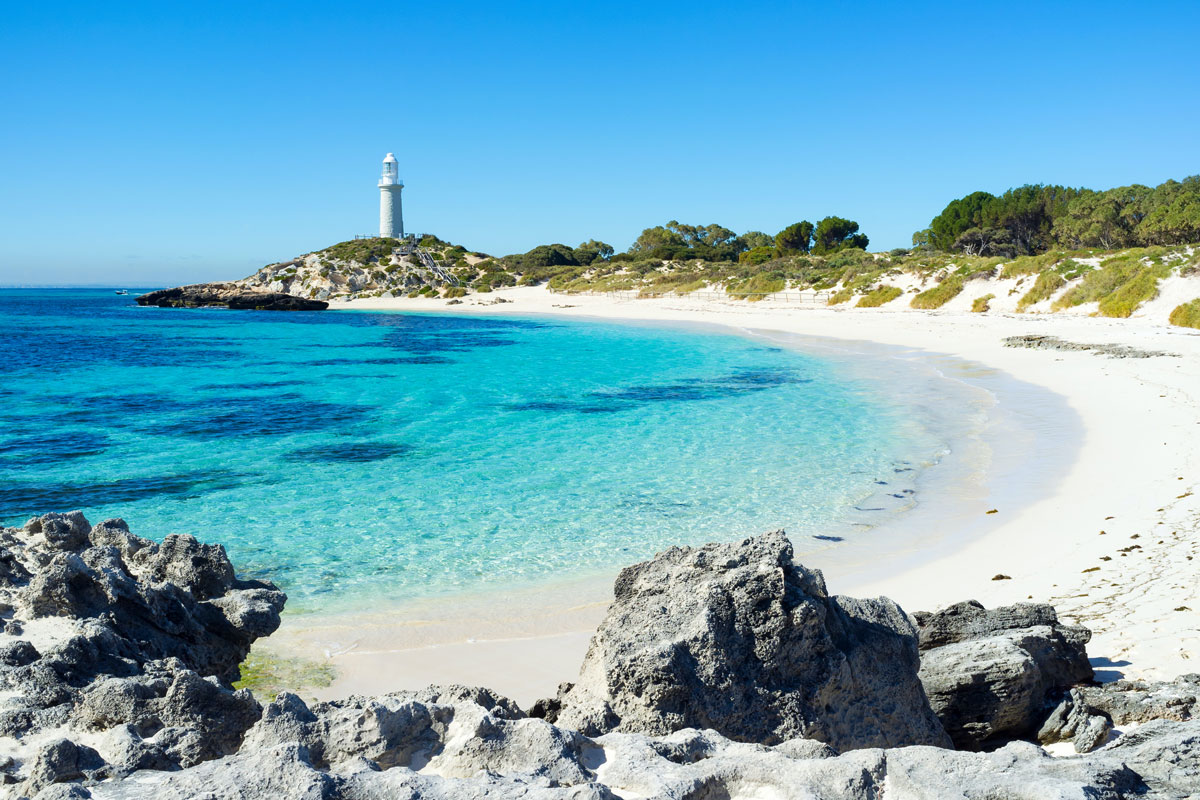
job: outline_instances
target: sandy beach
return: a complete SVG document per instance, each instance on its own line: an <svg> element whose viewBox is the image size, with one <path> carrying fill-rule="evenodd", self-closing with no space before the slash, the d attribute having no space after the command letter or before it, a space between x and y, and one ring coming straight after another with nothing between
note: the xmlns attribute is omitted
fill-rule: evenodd
<svg viewBox="0 0 1200 800"><path fill-rule="evenodd" d="M1052 602L1063 617L1086 624L1095 634L1089 649L1099 678L1174 676L1198 670L1200 642L1200 583L1196 581L1200 495L1200 333L1136 318L1121 320L1072 315L831 309L809 304L724 301L684 297L650 298L552 294L540 286L467 297L460 305L422 298L358 300L333 309L436 311L718 324L741 330L885 345L921 357L1003 375L1050 393L1067 406L1078 426L1063 432L1063 418L1012 393L995 401L1041 441L1054 467L1028 475L1024 505L1003 505L1030 465L1004 462L998 449L981 481L985 492L949 516L934 502L906 522L920 534L905 539L910 550L873 558L834 548L804 560L825 572L831 591L852 596L891 596L909 611L932 610L969 598L989 606L1032 600ZM269 641L270 652L328 660L339 672L332 685L309 693L322 698L378 692L448 681L486 685L524 703L553 693L558 682L573 679L611 588L611 576L508 597L503 607L486 598L456 598L453 604L432 600L402 612L349 620L326 618L306 627L288 623ZM1004 337L1047 334L1073 343L1118 344L1176 355L1118 359L1094 352L1005 347Z"/></svg>

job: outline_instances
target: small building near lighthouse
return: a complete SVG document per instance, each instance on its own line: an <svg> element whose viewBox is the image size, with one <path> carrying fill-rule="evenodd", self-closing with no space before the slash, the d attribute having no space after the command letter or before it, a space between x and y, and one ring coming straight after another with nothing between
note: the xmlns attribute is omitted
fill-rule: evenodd
<svg viewBox="0 0 1200 800"><path fill-rule="evenodd" d="M398 177L398 165L393 153L389 152L383 160L381 177L378 184L380 191L380 221L379 236L387 238L404 238L401 195L404 183Z"/></svg>

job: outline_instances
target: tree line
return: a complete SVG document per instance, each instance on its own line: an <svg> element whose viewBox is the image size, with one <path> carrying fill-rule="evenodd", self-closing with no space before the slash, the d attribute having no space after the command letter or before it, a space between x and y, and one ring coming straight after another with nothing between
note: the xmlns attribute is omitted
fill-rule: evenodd
<svg viewBox="0 0 1200 800"><path fill-rule="evenodd" d="M1053 185L1028 185L1012 189L999 196L980 191L952 201L925 229L913 234L915 247L975 255L1011 257L1041 253L1054 248L1078 249L1092 247L1105 249L1200 242L1200 176L1192 176L1180 181L1171 180L1154 187L1135 184L1102 191Z"/></svg>
<svg viewBox="0 0 1200 800"><path fill-rule="evenodd" d="M547 268L561 266L588 266L599 261L698 260L717 262L739 262L757 264L784 256L803 253L828 254L851 248L865 249L869 243L867 235L860 232L858 222L831 215L815 223L803 220L788 226L773 236L760 231L750 231L740 235L719 224L692 225L673 220L663 225L646 228L626 251L619 253L609 244L592 239L574 248L561 244L539 245L526 253L506 256L501 260L508 269L523 274L537 273Z"/></svg>

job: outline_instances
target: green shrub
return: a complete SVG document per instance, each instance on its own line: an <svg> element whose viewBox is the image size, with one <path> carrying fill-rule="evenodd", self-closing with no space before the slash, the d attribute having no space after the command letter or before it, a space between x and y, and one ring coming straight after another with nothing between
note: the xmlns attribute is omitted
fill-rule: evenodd
<svg viewBox="0 0 1200 800"><path fill-rule="evenodd" d="M948 277L936 286L914 296L910 304L912 308L930 310L939 308L958 295L963 289L965 283L961 276L953 275Z"/></svg>
<svg viewBox="0 0 1200 800"><path fill-rule="evenodd" d="M1017 308L1018 312L1022 312L1029 306L1048 299L1056 292L1064 286L1066 282L1058 272L1052 271L1047 271L1038 275L1034 285L1018 302Z"/></svg>
<svg viewBox="0 0 1200 800"><path fill-rule="evenodd" d="M1099 313L1103 316L1109 317L1128 318L1144 302L1154 299L1158 293L1158 278L1152 268L1142 268L1132 278L1111 294L1099 300Z"/></svg>
<svg viewBox="0 0 1200 800"><path fill-rule="evenodd" d="M1176 307L1171 313L1169 317L1170 324L1178 326L1200 329L1200 297L1187 303L1182 304Z"/></svg>
<svg viewBox="0 0 1200 800"><path fill-rule="evenodd" d="M409 298L418 298L422 293L418 290L414 290L405 295Z"/></svg>
<svg viewBox="0 0 1200 800"><path fill-rule="evenodd" d="M990 309L989 301L995 298L995 294L987 294L976 298L972 301L971 311L977 313L988 312Z"/></svg>
<svg viewBox="0 0 1200 800"><path fill-rule="evenodd" d="M1054 271L1061 275L1065 280L1069 281L1079 277L1093 269L1089 266L1078 262L1073 259L1066 259L1055 266Z"/></svg>
<svg viewBox="0 0 1200 800"><path fill-rule="evenodd" d="M760 246L746 251L740 254L738 260L741 263L753 265L760 265L776 258L776 252L775 248L766 246Z"/></svg>
<svg viewBox="0 0 1200 800"><path fill-rule="evenodd" d="M876 307L892 301L901 296L903 292L900 288L889 285L884 285L876 288L865 295L861 296L855 307L865 308Z"/></svg>
<svg viewBox="0 0 1200 800"><path fill-rule="evenodd" d="M844 288L830 296L827 302L827 305L836 305L849 301L853 296L853 290L849 288Z"/></svg>
<svg viewBox="0 0 1200 800"><path fill-rule="evenodd" d="M467 290L463 287L449 287L442 292L442 297L447 299L463 297L467 295Z"/></svg>
<svg viewBox="0 0 1200 800"><path fill-rule="evenodd" d="M373 260L391 256L394 248L398 244L398 240L387 238L374 238L370 239L352 240L338 243L318 253L338 260L366 264Z"/></svg>
<svg viewBox="0 0 1200 800"><path fill-rule="evenodd" d="M1047 268L1064 259L1067 254L1062 251L1054 251L1031 256L1024 256L1016 258L1005 265L1001 273L1001 278L1006 279L1041 273Z"/></svg>
<svg viewBox="0 0 1200 800"><path fill-rule="evenodd" d="M736 281L731 281L727 284L726 291L732 297L754 301L763 299L765 294L771 294L783 291L786 285L783 276L777 273L760 273L744 280Z"/></svg>
<svg viewBox="0 0 1200 800"><path fill-rule="evenodd" d="M1073 307L1089 302L1098 301L1100 315L1112 317L1128 317L1144 302L1157 296L1158 280L1171 274L1172 266L1162 259L1164 252L1162 248L1146 248L1126 252L1113 256L1103 261L1098 269L1085 273L1081 282L1062 295L1054 304L1055 309Z"/></svg>

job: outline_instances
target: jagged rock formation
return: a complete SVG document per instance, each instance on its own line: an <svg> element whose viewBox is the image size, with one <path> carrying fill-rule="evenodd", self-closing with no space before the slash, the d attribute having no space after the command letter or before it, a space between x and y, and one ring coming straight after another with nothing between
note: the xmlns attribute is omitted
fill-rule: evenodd
<svg viewBox="0 0 1200 800"><path fill-rule="evenodd" d="M323 310L329 307L327 302L305 298L281 292L266 291L227 283L206 283L154 291L137 297L138 305L177 308L220 307L241 310Z"/></svg>
<svg viewBox="0 0 1200 800"><path fill-rule="evenodd" d="M593 639L578 682L558 699L557 723L592 735L614 731L662 735L686 728L711 728L734 740L773 744L796 737L821 740L840 750L922 744L948 747L949 741L930 709L918 677L917 635L912 623L894 601L829 597L821 573L792 563L792 546L782 531L735 543L669 549L652 560L624 569L616 581L614 602Z"/></svg>
<svg viewBox="0 0 1200 800"><path fill-rule="evenodd" d="M989 610L974 601L959 603L934 614L917 612L921 653L920 677L932 707L958 749L978 749L994 742L1026 737L1037 731L1053 704L1046 705L1051 696L1070 686L1092 680L1093 673L1084 647L1091 637L1088 629L1060 624L1053 607L1046 604L1022 604Z"/></svg>
<svg viewBox="0 0 1200 800"><path fill-rule="evenodd" d="M1014 742L992 753L957 752L931 747L856 750L842 755L810 740L791 740L772 747L733 742L712 731L682 730L665 737L615 733L591 739L534 718L511 719L503 709L487 709L453 687L432 691L421 701L406 693L339 705L317 704L311 710L295 696L283 695L269 706L237 755L178 772L140 773L131 780L88 787L76 796L108 800L158 800L163 797L220 800L253 797L319 798L323 800L381 800L385 798L613 800L624 797L700 800L761 797L788 800L877 800L882 797L940 800L951 797L1014 800L1115 800L1130 797L1183 798L1199 786L1200 723L1151 728L1089 756L1055 759L1031 743ZM336 753L323 746L338 741Z"/></svg>
<svg viewBox="0 0 1200 800"><path fill-rule="evenodd" d="M253 641L276 630L285 596L269 583L237 580L223 547L199 543L190 536L170 536L160 544L132 535L122 520L109 520L93 527L79 512L34 517L21 529L0 529L0 698L0 737L14 737L13 753L6 760L0 747L0 784L18 784L18 792L29 795L54 782L125 775L137 769L177 769L237 751L244 731L258 720L261 707L248 692L229 688Z"/></svg>
<svg viewBox="0 0 1200 800"><path fill-rule="evenodd" d="M286 692L265 707L226 684L254 638L274 631L284 596L268 584L238 581L222 549L174 536L157 545L135 536L117 519L92 527L77 513L38 517L21 529L0 529L0 796L44 800L227 800L274 797L319 800L445 799L598 800L639 797L673 800L876 800L893 797L917 800L1116 800L1138 796L1182 800L1200 795L1200 720L1194 720L1200 677L1188 676L1171 685L1124 682L1107 687L1077 686L1069 692L1042 731L1060 739L1093 717L1146 723L1085 755L1054 758L1031 742L1013 741L985 754L927 746L864 747L863 738L944 737L915 677L918 631L892 602L829 597L819 573L794 564L781 532L733 544L672 550L622 573L613 610L593 645L584 677L533 716L486 689L450 685L311 705ZM970 602L921 618L919 640L927 655L953 648L989 651L997 639L1019 644L1047 683L1078 677L1087 632L1059 624L1049 607L1028 605L988 611ZM599 719L622 729L600 735L581 730ZM634 723L652 728L679 726L670 733L631 732ZM853 749L841 753L814 735Z"/></svg>

